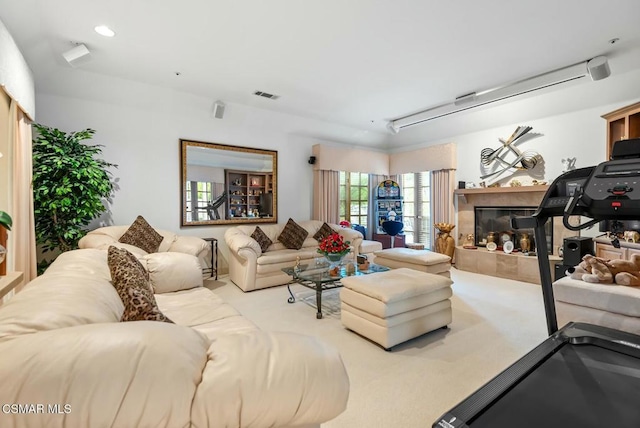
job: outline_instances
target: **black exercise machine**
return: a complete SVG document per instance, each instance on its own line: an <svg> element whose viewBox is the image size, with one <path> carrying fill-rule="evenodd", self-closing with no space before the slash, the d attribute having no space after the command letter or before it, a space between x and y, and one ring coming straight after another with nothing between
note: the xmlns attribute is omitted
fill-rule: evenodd
<svg viewBox="0 0 640 428"><path fill-rule="evenodd" d="M564 173L551 184L539 207L531 217L514 218L511 225L516 229L533 228L535 238L549 338L437 420L432 426L437 428L492 427L544 428L640 427L640 406L637 399L640 395L640 336L586 323L570 323L558 331L553 293L551 273L544 225L554 217L562 216L565 227L575 231L584 229L605 220L618 221L640 219L640 139L618 142L614 145L611 160L594 167L582 168ZM577 215L589 218L586 222L576 226L571 225L569 218Z"/></svg>

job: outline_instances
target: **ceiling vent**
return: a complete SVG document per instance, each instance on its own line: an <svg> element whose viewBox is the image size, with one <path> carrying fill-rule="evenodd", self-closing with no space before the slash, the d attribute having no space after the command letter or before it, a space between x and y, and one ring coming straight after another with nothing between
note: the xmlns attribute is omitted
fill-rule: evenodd
<svg viewBox="0 0 640 428"><path fill-rule="evenodd" d="M254 94L255 95L266 98L274 100L281 98L279 97L281 96L268 93L261 91L255 91Z"/></svg>

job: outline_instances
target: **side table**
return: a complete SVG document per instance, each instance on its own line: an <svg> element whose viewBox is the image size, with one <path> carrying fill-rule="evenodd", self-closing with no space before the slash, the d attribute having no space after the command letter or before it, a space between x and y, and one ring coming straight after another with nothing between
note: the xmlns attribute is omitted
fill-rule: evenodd
<svg viewBox="0 0 640 428"><path fill-rule="evenodd" d="M2 304L2 298L13 289L22 283L23 277L23 272L8 272L6 275L0 276L0 304Z"/></svg>
<svg viewBox="0 0 640 428"><path fill-rule="evenodd" d="M206 241L210 243L211 247L211 254L210 267L204 268L202 273L210 273L210 277L214 277L215 273L215 279L218 280L218 240L215 238L202 238Z"/></svg>

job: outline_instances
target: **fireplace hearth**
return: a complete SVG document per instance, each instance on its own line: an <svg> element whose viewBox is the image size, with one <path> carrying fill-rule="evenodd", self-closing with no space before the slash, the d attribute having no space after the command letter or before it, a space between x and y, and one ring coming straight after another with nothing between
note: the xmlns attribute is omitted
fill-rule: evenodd
<svg viewBox="0 0 640 428"><path fill-rule="evenodd" d="M501 247L505 240L509 240L513 241L515 250L521 250L520 245L520 241L524 234L528 234L531 245L530 251L536 251L536 245L533 229L528 229L514 230L511 226L511 219L515 217L532 215L537 208L533 206L474 206L474 227L475 245L484 247L489 242L494 242L497 246ZM552 224L549 220L545 226L547 238L547 251L552 255L553 229Z"/></svg>

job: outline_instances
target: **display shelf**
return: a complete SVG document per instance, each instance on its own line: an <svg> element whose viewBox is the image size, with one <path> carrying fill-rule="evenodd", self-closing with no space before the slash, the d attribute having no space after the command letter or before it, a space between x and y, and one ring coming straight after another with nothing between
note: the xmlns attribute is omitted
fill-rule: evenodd
<svg viewBox="0 0 640 428"><path fill-rule="evenodd" d="M613 145L616 141L629 139L640 138L640 102L633 104L613 111L602 116L607 122L606 160L610 159L611 152Z"/></svg>
<svg viewBox="0 0 640 428"><path fill-rule="evenodd" d="M403 222L403 202L398 183L392 180L385 180L378 185L376 189L375 212L375 221L376 227L375 234L386 235L385 231L382 228L382 223L388 220L389 214L392 210L395 214L395 221Z"/></svg>
<svg viewBox="0 0 640 428"><path fill-rule="evenodd" d="M272 193L272 175L269 173L260 173L251 171L231 170L225 170L225 187L227 194L227 208L226 219L245 217L254 217L261 216L266 213L260 212L261 205L260 200L263 194Z"/></svg>
<svg viewBox="0 0 640 428"><path fill-rule="evenodd" d="M454 190L454 194L460 195L475 194L507 193L539 192L545 192L549 189L549 185L533 185L531 186L520 186L498 187L473 188L467 189L458 189Z"/></svg>

